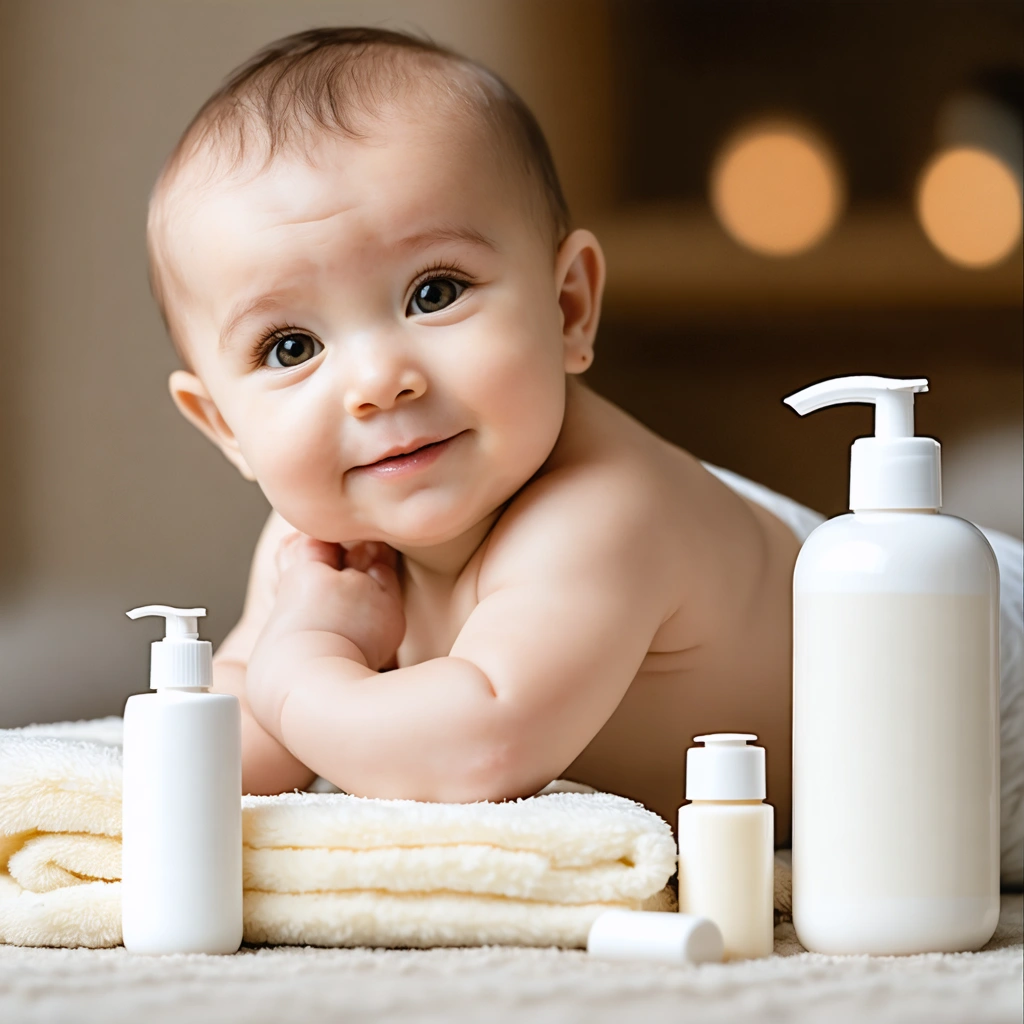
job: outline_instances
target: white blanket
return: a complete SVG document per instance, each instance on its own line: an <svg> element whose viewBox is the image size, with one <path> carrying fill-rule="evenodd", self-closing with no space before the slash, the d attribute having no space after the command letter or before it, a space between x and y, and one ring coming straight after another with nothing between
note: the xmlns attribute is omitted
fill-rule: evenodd
<svg viewBox="0 0 1024 1024"><path fill-rule="evenodd" d="M251 943L409 947L496 944L582 946L594 917L609 906L668 909L672 898L665 886L675 869L675 845L668 824L633 801L600 792L547 792L508 803L440 804L362 799L335 792L243 797L244 940ZM121 943L120 915L121 751L119 718L0 731L0 942L23 945L104 947Z"/></svg>
<svg viewBox="0 0 1024 1024"><path fill-rule="evenodd" d="M998 563L1000 576L1000 752L1001 878L1003 886L1018 889L1024 886L1024 547L1020 539L978 525L993 548ZM726 469L705 463L705 467L736 492L761 505L790 527L801 542L823 521L824 517L788 498Z"/></svg>

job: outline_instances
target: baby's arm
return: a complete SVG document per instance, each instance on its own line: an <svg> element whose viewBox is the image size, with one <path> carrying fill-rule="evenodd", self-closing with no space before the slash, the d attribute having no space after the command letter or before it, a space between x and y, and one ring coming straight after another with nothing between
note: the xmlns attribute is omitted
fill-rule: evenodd
<svg viewBox="0 0 1024 1024"><path fill-rule="evenodd" d="M243 613L239 621L218 648L213 660L213 691L232 694L241 702L242 756L242 793L273 794L307 787L316 775L261 726L252 713L246 694L247 664L253 647L273 608L276 579L275 553L283 536L293 531L276 513L270 516L262 532L254 553Z"/></svg>
<svg viewBox="0 0 1024 1024"><path fill-rule="evenodd" d="M479 600L447 656L381 674L375 670L394 637L401 603L396 580L383 573L380 584L365 573L333 568L325 545L299 544L294 562L282 572L276 610L250 661L248 687L254 713L267 731L311 767L343 789L361 795L445 801L500 799L531 793L564 770L606 722L631 683L659 626L672 613L660 539L649 535L650 517L637 494L619 497L605 489L568 496L549 486L516 515L514 526L502 522L504 555L490 555L480 580ZM375 635L365 614L371 607L382 633ZM361 616L362 625L349 629L352 614Z"/></svg>

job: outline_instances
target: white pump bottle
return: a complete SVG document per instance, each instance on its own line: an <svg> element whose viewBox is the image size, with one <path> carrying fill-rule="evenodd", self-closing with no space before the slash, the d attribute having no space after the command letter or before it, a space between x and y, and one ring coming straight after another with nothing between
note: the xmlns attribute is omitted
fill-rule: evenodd
<svg viewBox="0 0 1024 1024"><path fill-rule="evenodd" d="M940 446L934 439L913 436L913 394L927 390L927 381L854 376L816 384L784 400L801 415L840 402L870 403L876 407L876 436L856 440L851 453L850 513L827 521L808 537L797 560L794 576L793 853L793 918L798 936L807 949L828 954L905 954L979 949L993 934L999 913L999 726L998 567L990 545L974 525L941 513Z"/></svg>
<svg viewBox="0 0 1024 1024"><path fill-rule="evenodd" d="M183 609L154 605L128 611L129 618L153 615L166 617L166 638L152 644L151 687L157 693L129 697L124 713L122 827L122 926L124 946L133 954L197 953L234 953L242 942L241 743L240 704L235 696L209 692L212 681L212 644L198 639L197 619L207 613L203 608Z"/></svg>

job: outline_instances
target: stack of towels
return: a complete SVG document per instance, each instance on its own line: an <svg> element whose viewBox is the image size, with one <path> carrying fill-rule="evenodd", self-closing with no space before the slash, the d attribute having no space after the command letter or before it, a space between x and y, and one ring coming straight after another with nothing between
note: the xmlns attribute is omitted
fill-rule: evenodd
<svg viewBox="0 0 1024 1024"><path fill-rule="evenodd" d="M337 792L305 792L243 797L244 940L249 943L413 947L501 944L585 947L589 925L607 908L673 909L673 897L666 885L676 866L676 847L668 824L631 800L598 792L559 791L557 785L536 796L507 803L437 804L357 798ZM120 944L121 718L0 730L0 942L22 945L107 947Z"/></svg>

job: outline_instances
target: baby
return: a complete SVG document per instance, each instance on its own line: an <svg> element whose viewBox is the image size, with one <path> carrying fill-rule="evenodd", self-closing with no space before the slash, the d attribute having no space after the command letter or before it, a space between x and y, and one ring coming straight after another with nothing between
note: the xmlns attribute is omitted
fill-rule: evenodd
<svg viewBox="0 0 1024 1024"><path fill-rule="evenodd" d="M487 70L424 41L382 30L340 29L305 32L277 43L243 66L197 115L160 176L151 203L149 238L154 291L186 367L169 378L175 404L268 499L273 509L254 554L244 614L215 657L215 690L237 694L243 707L243 786L251 794L304 788L318 773L351 794L439 801L499 800L530 794L560 775L632 798L672 819L682 799L684 751L698 733L735 730L756 733L768 752L768 797L777 809L778 840L788 836L790 795L791 573L800 542L788 525L591 390L579 378L592 363L605 275L603 252L591 231L572 229L543 133L521 100Z"/></svg>

